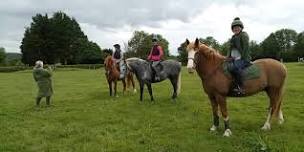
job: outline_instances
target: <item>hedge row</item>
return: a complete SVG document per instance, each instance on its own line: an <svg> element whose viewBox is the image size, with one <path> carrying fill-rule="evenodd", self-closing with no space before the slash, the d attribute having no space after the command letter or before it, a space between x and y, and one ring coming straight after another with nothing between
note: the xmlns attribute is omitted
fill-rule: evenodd
<svg viewBox="0 0 304 152"><path fill-rule="evenodd" d="M59 68L71 68L88 69L97 69L103 67L103 64L81 64L77 65L59 65L53 66L52 64L52 66L54 69ZM10 66L6 67L0 67L0 72L12 72L26 70L33 69L33 67L31 66Z"/></svg>
<svg viewBox="0 0 304 152"><path fill-rule="evenodd" d="M103 64L80 64L76 65L56 65L55 68L73 68L88 69L97 69L103 67Z"/></svg>
<svg viewBox="0 0 304 152"><path fill-rule="evenodd" d="M10 66L8 67L0 67L0 72L12 72L25 70L30 69L32 69L32 67L24 66Z"/></svg>

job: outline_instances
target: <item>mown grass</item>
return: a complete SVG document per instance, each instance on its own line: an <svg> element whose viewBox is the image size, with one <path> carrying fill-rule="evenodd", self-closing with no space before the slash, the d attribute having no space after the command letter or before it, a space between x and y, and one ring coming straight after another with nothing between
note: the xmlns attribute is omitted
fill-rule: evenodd
<svg viewBox="0 0 304 152"><path fill-rule="evenodd" d="M264 92L248 98L228 98L228 106L233 136L229 138L222 137L223 131L223 125L221 120L221 129L216 133L210 133L208 130L212 122L210 103L202 89L201 82L197 75L190 75L184 70L182 76L182 91L175 104L170 99L172 87L168 81L153 85L155 103L151 103L146 89L144 96L144 102L139 102L139 94L128 93L122 96L121 83L119 87L119 97L115 98L108 95L108 87L104 75L104 70L84 70L78 69L58 70L54 72L54 87L53 106L46 107L44 101L40 107L35 107L34 102L37 89L32 77L31 71L26 71L10 73L0 73L0 151L111 151L128 152L135 151L144 152L142 151L179 152L206 151L210 152L215 151L304 151L304 147L302 143L304 139L304 99L304 65L293 63L288 65L288 77L283 104L283 110L286 121L281 127L273 120L272 131L264 132L259 130L266 118L266 109L268 105L268 100Z"/></svg>

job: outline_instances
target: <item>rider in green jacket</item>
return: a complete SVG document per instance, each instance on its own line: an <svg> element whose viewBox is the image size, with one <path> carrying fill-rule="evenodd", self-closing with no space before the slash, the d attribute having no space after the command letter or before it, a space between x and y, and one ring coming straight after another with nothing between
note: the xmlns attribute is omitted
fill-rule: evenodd
<svg viewBox="0 0 304 152"><path fill-rule="evenodd" d="M251 60L249 48L249 37L247 33L243 31L244 26L242 22L239 17L236 17L233 21L231 25L232 32L234 33L230 41L230 48L227 55L230 59L232 59L234 67L231 72L235 80L236 85L237 85L234 91L238 92L238 94L242 94L244 93L242 76L241 74L243 69L244 69L250 65L250 60Z"/></svg>

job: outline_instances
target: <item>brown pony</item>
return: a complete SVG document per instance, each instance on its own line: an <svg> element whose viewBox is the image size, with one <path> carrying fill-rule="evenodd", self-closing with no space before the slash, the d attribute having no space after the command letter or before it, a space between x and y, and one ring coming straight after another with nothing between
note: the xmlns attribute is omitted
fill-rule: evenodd
<svg viewBox="0 0 304 152"><path fill-rule="evenodd" d="M136 92L135 85L133 77L133 73L128 70L126 75L125 78L121 79L118 77L120 77L120 73L118 69L118 65L116 64L115 63L111 56L107 56L104 62L105 69L106 73L105 73L109 87L110 95L111 96L113 95L112 93L113 89L112 88L112 84L114 83L114 96L116 96L117 88L117 81L121 80L123 84L123 94L126 90L126 88L130 86L130 83L132 83L133 91ZM126 78L127 80L127 85L126 82Z"/></svg>
<svg viewBox="0 0 304 152"><path fill-rule="evenodd" d="M209 131L216 131L219 125L219 121L218 110L220 109L222 116L224 120L225 128L224 136L231 136L232 134L229 125L229 119L226 100L226 96L231 96L229 93L230 86L232 82L232 78L225 75L222 67L222 63L226 60L226 57L222 56L215 50L205 45L200 43L197 38L194 43L190 43L187 39L186 41L187 45L188 59L187 67L189 72L192 74L195 68L201 79L204 90L207 94L211 103L213 114L213 124ZM270 100L268 116L266 121L262 129L265 130L269 130L272 116L275 115L278 119L281 125L284 121L283 114L281 109L281 105L282 99L284 82L287 74L287 70L283 64L275 60L271 59L260 59L253 62L255 64L260 68L260 77L256 79L246 80L244 83L245 96L249 96L257 93L262 91L266 92Z"/></svg>

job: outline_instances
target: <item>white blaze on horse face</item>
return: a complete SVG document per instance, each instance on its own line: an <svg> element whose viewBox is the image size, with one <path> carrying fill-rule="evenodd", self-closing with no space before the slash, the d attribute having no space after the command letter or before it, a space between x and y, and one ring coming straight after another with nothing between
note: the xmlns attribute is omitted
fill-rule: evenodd
<svg viewBox="0 0 304 152"><path fill-rule="evenodd" d="M195 52L192 48L192 50L188 51L188 57L187 68L189 69L193 69L194 67L194 58Z"/></svg>

